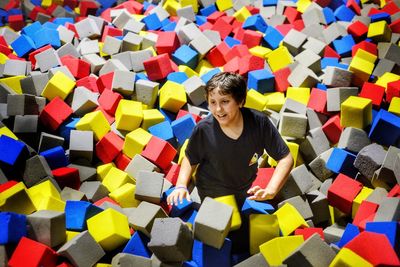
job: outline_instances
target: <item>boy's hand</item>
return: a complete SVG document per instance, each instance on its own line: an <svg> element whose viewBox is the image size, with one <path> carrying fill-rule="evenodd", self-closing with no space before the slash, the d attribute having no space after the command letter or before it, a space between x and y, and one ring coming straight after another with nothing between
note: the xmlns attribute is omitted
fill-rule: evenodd
<svg viewBox="0 0 400 267"><path fill-rule="evenodd" d="M248 198L248 199L252 200L261 201L273 199L275 197L276 193L275 191L269 189L268 187L264 189L259 186L254 186L247 191L248 194L253 195Z"/></svg>
<svg viewBox="0 0 400 267"><path fill-rule="evenodd" d="M191 200L189 192L187 188L182 186L178 186L180 187L176 187L172 192L167 198L167 204L170 205L178 205L178 201L180 205L181 204L183 203L183 199L186 198L188 202L189 201Z"/></svg>

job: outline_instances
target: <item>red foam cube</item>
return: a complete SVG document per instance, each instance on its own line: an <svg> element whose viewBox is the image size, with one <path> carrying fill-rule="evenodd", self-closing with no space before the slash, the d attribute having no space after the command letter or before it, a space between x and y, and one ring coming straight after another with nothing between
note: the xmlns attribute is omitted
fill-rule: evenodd
<svg viewBox="0 0 400 267"><path fill-rule="evenodd" d="M358 16L361 15L361 8L357 2L358 1L352 0L348 0L346 4L346 7L350 8L351 10L355 12Z"/></svg>
<svg viewBox="0 0 400 267"><path fill-rule="evenodd" d="M120 100L123 98L121 94L118 93L111 90L104 90L100 96L98 100L99 103L102 108L107 112L112 115L116 114L115 113Z"/></svg>
<svg viewBox="0 0 400 267"><path fill-rule="evenodd" d="M391 102L392 98L395 97L400 97L400 80L396 80L398 81L389 82L387 85L386 96L386 100L387 102Z"/></svg>
<svg viewBox="0 0 400 267"><path fill-rule="evenodd" d="M157 56L156 56L144 61L143 64L149 79L154 81L157 80L165 79L173 70L171 63L171 61L168 55L169 54L162 54Z"/></svg>
<svg viewBox="0 0 400 267"><path fill-rule="evenodd" d="M275 90L278 92L286 92L288 87L290 86L290 83L288 82L288 78L291 73L291 69L289 67L285 67L273 72L275 79Z"/></svg>
<svg viewBox="0 0 400 267"><path fill-rule="evenodd" d="M78 79L86 77L90 74L90 63L87 62L69 55L67 55L60 58L61 63L66 66L74 77Z"/></svg>
<svg viewBox="0 0 400 267"><path fill-rule="evenodd" d="M400 12L400 7L393 1L389 1L391 2L387 2L385 6L381 9L382 11L387 13L391 15L393 15L397 13L398 12Z"/></svg>
<svg viewBox="0 0 400 267"><path fill-rule="evenodd" d="M339 141L343 128L340 124L340 116L338 115L336 115L332 117L327 121L325 123L322 127L323 132L324 132L328 139L332 144L336 144Z"/></svg>
<svg viewBox="0 0 400 267"><path fill-rule="evenodd" d="M364 82L360 93L359 94L360 97L367 98L372 100L372 104L375 108L379 108L382 102L385 91L385 88L381 86L377 85L373 83Z"/></svg>
<svg viewBox="0 0 400 267"><path fill-rule="evenodd" d="M43 125L52 130L52 131L56 131L62 123L66 121L68 117L72 115L73 111L71 107L67 104L60 98L57 96L48 103L44 108L40 114L39 118Z"/></svg>
<svg viewBox="0 0 400 267"><path fill-rule="evenodd" d="M263 34L259 32L251 30L244 30L242 41L242 43L248 47L249 48L260 45L261 41L263 37Z"/></svg>
<svg viewBox="0 0 400 267"><path fill-rule="evenodd" d="M258 186L262 188L266 188L266 187L269 183L271 179L275 169L273 168L259 168L257 172L257 175L255 180L253 182L251 187Z"/></svg>
<svg viewBox="0 0 400 267"><path fill-rule="evenodd" d="M230 48L229 47L225 42L222 42L213 48L207 53L206 57L209 62L215 67L219 67L224 65L225 63L226 65L226 59L225 61L224 55L225 55L229 52Z"/></svg>
<svg viewBox="0 0 400 267"><path fill-rule="evenodd" d="M394 33L400 33L400 19L396 19L398 20L393 21L389 26L393 34Z"/></svg>
<svg viewBox="0 0 400 267"><path fill-rule="evenodd" d="M333 182L331 186L329 187L327 196L329 205L334 207L347 214L350 214L352 210L352 204L355 198L359 193L363 187L362 183L359 182L341 173L340 173Z"/></svg>
<svg viewBox="0 0 400 267"><path fill-rule="evenodd" d="M226 16L226 12L216 11L214 12L207 17L207 21L210 23L214 24L217 20L218 19L224 16Z"/></svg>
<svg viewBox="0 0 400 267"><path fill-rule="evenodd" d="M57 253L49 247L41 243L25 237L22 237L19 242L7 265L13 267L24 267L28 266L37 267L44 266L48 267L52 267L57 265Z"/></svg>
<svg viewBox="0 0 400 267"><path fill-rule="evenodd" d="M96 156L104 163L109 163L113 161L118 155L122 150L124 142L124 140L115 133L113 131L109 131L105 136L98 141L95 148L96 152Z"/></svg>
<svg viewBox="0 0 400 267"><path fill-rule="evenodd" d="M22 14L18 14L14 15L9 15L8 18L8 23L11 28L16 31L20 31L25 25L25 21Z"/></svg>
<svg viewBox="0 0 400 267"><path fill-rule="evenodd" d="M102 198L97 201L93 203L94 205L99 207L99 205L100 207L103 203L108 202L117 206L121 206L118 203L109 197L104 197Z"/></svg>
<svg viewBox="0 0 400 267"><path fill-rule="evenodd" d="M119 36L123 36L123 31L120 29L109 26L105 26L103 32L101 41L104 42L104 41L107 35L108 36L112 37Z"/></svg>
<svg viewBox="0 0 400 267"><path fill-rule="evenodd" d="M364 40L359 43L358 43L352 47L352 56L354 57L358 49L361 49L366 51L372 54L377 55L377 45L375 44Z"/></svg>
<svg viewBox="0 0 400 267"><path fill-rule="evenodd" d="M356 39L358 39L365 38L368 32L368 28L365 24L360 21L357 21L353 23L348 27L348 32Z"/></svg>
<svg viewBox="0 0 400 267"><path fill-rule="evenodd" d="M109 72L100 76L99 77L96 82L97 86L98 89L101 94L105 89L111 90L112 86L113 76L114 78L114 72Z"/></svg>
<svg viewBox="0 0 400 267"><path fill-rule="evenodd" d="M195 114L194 114L182 109L180 109L175 119L176 120L188 114L192 114L191 115L197 124L202 118L201 117Z"/></svg>
<svg viewBox="0 0 400 267"><path fill-rule="evenodd" d="M180 169L180 165L176 164L172 164L170 168L168 170L166 174L165 179L166 179L172 183L173 185L177 185L176 184L179 174Z"/></svg>
<svg viewBox="0 0 400 267"><path fill-rule="evenodd" d="M82 86L85 87L95 93L99 92L97 85L97 81L98 77L94 75L89 75L89 76L82 78L76 81L76 87Z"/></svg>
<svg viewBox="0 0 400 267"><path fill-rule="evenodd" d="M231 59L223 66L223 70L226 72L230 72L239 73L240 66L241 62L241 58L237 56Z"/></svg>
<svg viewBox="0 0 400 267"><path fill-rule="evenodd" d="M98 3L97 2L87 1L80 1L79 8L80 12L80 16L85 17L89 16L87 15L91 15L95 16L96 14L97 9L100 7Z"/></svg>
<svg viewBox="0 0 400 267"><path fill-rule="evenodd" d="M232 32L233 28L231 24L224 19L225 17L219 17L221 18L217 19L211 28L211 30L219 32L222 40L226 38Z"/></svg>
<svg viewBox="0 0 400 267"><path fill-rule="evenodd" d="M323 228L315 228L311 227L309 228L299 228L295 230L295 235L301 235L305 238L303 239L306 240L312 236L312 235L316 233L320 236L323 241L324 239L324 237Z"/></svg>
<svg viewBox="0 0 400 267"><path fill-rule="evenodd" d="M318 88L312 88L309 100L307 106L308 107L312 109L316 112L322 113L325 114L327 113L327 94L325 90L322 90Z"/></svg>
<svg viewBox="0 0 400 267"><path fill-rule="evenodd" d="M120 152L115 159L114 162L117 168L122 169L120 170L125 170L126 166L127 167L131 160L128 156L121 152Z"/></svg>
<svg viewBox="0 0 400 267"><path fill-rule="evenodd" d="M152 136L149 141L145 148L141 153L141 155L149 160L155 164L163 170L167 169L171 164L171 162L174 158L177 153L175 149L171 144L164 140L155 136Z"/></svg>
<svg viewBox="0 0 400 267"><path fill-rule="evenodd" d="M165 53L171 55L180 45L180 43L177 35L176 32L172 31L167 31L169 32L159 32L158 35L157 41L155 45L158 54L163 54Z"/></svg>
<svg viewBox="0 0 400 267"><path fill-rule="evenodd" d="M224 56L226 61L228 62L229 61L235 57L239 57L240 58L250 54L249 50L248 52L248 47L245 45L236 45L228 51L228 53Z"/></svg>
<svg viewBox="0 0 400 267"><path fill-rule="evenodd" d="M0 185L0 193L3 192L17 184L18 184L18 182L13 180L9 181L8 181L5 183Z"/></svg>
<svg viewBox="0 0 400 267"><path fill-rule="evenodd" d="M387 197L400 197L400 184L397 184L388 192Z"/></svg>
<svg viewBox="0 0 400 267"><path fill-rule="evenodd" d="M326 46L325 47L324 52L324 56L322 57L329 57L336 58L340 59L341 58L339 54L332 48L328 45Z"/></svg>
<svg viewBox="0 0 400 267"><path fill-rule="evenodd" d="M68 187L78 190L80 186L80 178L79 171L77 168L67 167L63 167L52 170L52 173L54 178L57 182L61 189L67 186Z"/></svg>
<svg viewBox="0 0 400 267"><path fill-rule="evenodd" d="M43 8L39 6L34 6L34 7L31 11L30 13L29 11L28 17L34 21L36 21L37 17L37 16L39 13L46 14L46 10Z"/></svg>
<svg viewBox="0 0 400 267"><path fill-rule="evenodd" d="M241 64L239 66L239 74L247 76L247 73L250 71L256 70L263 69L265 64L265 60L257 56L251 55L246 55L239 60L241 60Z"/></svg>
<svg viewBox="0 0 400 267"><path fill-rule="evenodd" d="M289 6L285 8L284 13L284 14L287 19L291 24L295 21L299 19L301 19L301 12L299 12L296 8Z"/></svg>
<svg viewBox="0 0 400 267"><path fill-rule="evenodd" d="M365 201L362 201L358 209L353 221L353 224L360 228L361 230L365 230L366 224L367 222L371 222L374 218L377 210L379 206L378 204L364 200Z"/></svg>
<svg viewBox="0 0 400 267"><path fill-rule="evenodd" d="M299 19L293 22L294 29L298 31L302 31L304 28L305 27L304 22L302 19Z"/></svg>

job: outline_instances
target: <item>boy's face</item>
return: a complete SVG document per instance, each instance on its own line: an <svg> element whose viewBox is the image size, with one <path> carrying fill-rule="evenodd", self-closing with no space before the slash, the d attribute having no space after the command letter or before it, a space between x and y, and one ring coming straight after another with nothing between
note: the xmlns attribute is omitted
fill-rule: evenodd
<svg viewBox="0 0 400 267"><path fill-rule="evenodd" d="M223 95L219 88L217 88L209 92L208 98L208 102L209 108L212 114L221 126L230 127L240 113L240 109L242 106L242 104L238 104L231 94L227 94Z"/></svg>

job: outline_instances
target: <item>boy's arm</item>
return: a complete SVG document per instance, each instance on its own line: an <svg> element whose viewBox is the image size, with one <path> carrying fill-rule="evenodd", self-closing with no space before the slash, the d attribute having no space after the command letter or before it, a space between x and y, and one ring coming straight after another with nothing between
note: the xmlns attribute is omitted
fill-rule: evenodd
<svg viewBox="0 0 400 267"><path fill-rule="evenodd" d="M184 198L186 198L189 202L190 200L190 195L188 190L187 187L190 181L192 173L194 169L194 165L193 167L185 155L182 160L180 169L178 177L176 184L175 189L168 197L167 199L167 203L171 205L174 204L174 205L178 205L178 200L181 204L182 203Z"/></svg>

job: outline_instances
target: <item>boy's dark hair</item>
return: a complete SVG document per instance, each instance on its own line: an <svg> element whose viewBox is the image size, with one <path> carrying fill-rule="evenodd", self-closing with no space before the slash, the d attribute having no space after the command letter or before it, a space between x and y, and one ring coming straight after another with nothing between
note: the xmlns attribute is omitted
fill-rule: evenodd
<svg viewBox="0 0 400 267"><path fill-rule="evenodd" d="M230 94L235 100L238 104L244 104L246 99L247 87L246 82L242 76L238 74L231 72L221 72L214 75L207 83L205 87L206 98L208 102L209 93L214 89L219 88L221 93L224 95Z"/></svg>

